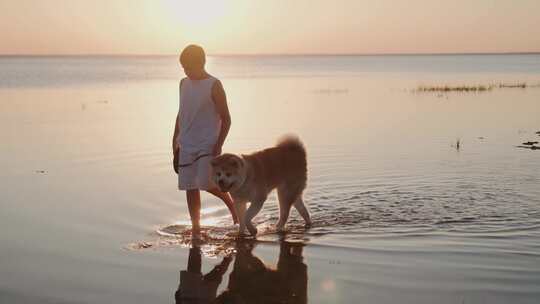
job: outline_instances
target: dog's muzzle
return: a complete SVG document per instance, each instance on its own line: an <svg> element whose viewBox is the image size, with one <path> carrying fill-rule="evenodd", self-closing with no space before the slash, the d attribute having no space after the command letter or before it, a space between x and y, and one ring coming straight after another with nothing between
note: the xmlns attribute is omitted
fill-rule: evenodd
<svg viewBox="0 0 540 304"><path fill-rule="evenodd" d="M219 180L218 183L218 185L221 191L224 192L228 192L232 187L232 183L228 185L222 180Z"/></svg>

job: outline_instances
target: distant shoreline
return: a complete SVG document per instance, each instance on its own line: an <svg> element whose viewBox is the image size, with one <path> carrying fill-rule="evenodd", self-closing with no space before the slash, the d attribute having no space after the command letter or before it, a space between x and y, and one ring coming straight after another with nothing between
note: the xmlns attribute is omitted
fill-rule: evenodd
<svg viewBox="0 0 540 304"><path fill-rule="evenodd" d="M364 56L368 57L373 56L386 56L390 57L395 56L479 56L502 55L540 55L540 51L536 52L504 52L492 53L488 52L468 53L338 53L334 54L330 53L309 53L303 54L299 53L295 54L279 53L272 54L268 53L260 54L229 54L225 53L207 54L211 57L351 57ZM176 54L0 54L0 58L45 57L164 57L179 56Z"/></svg>

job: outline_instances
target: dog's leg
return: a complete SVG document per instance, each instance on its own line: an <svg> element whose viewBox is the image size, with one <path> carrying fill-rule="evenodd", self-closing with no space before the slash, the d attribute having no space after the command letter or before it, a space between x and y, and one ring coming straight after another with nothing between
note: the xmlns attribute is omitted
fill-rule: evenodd
<svg viewBox="0 0 540 304"><path fill-rule="evenodd" d="M252 220L259 212L261 209L263 205L264 201L261 202L257 201L253 201L248 208L244 218L245 218L245 223L247 227L247 228L252 236L256 236L257 232L257 228L253 225Z"/></svg>
<svg viewBox="0 0 540 304"><path fill-rule="evenodd" d="M286 188L281 188L281 187L277 189L280 210L280 214L279 219L276 225L276 229L280 232L282 232L286 223L287 222L290 211L291 205L295 202L293 201L295 200L291 199L291 195L287 192Z"/></svg>
<svg viewBox="0 0 540 304"><path fill-rule="evenodd" d="M303 201L303 199L301 195L297 198L297 199L294 204L294 206L299 213L301 215L305 222L306 227L310 227L311 226L311 222L310 215Z"/></svg>
<svg viewBox="0 0 540 304"><path fill-rule="evenodd" d="M245 224L245 218L246 206L246 202L235 202L235 206L237 215L239 220L239 236L242 236L244 233L246 225Z"/></svg>

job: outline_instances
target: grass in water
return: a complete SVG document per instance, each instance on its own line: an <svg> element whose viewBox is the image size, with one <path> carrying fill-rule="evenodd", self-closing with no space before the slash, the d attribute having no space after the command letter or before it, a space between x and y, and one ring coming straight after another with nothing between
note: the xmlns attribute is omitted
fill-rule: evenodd
<svg viewBox="0 0 540 304"><path fill-rule="evenodd" d="M434 86L427 86L423 85L416 88L415 92L436 92L440 93L457 92L484 92L491 91L495 89L518 88L523 89L531 87L540 87L540 84L532 85L528 84L524 82L518 83L504 83L484 85L464 85L452 86L448 85Z"/></svg>
<svg viewBox="0 0 540 304"><path fill-rule="evenodd" d="M478 92L491 90L494 88L491 86L486 86L482 85L474 86L450 86L447 85L443 86L420 86L415 90L418 92Z"/></svg>

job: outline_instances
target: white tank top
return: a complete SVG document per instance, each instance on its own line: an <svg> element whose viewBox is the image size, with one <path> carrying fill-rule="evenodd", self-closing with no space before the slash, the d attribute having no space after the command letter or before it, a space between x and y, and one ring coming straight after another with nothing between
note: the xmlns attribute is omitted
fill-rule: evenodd
<svg viewBox="0 0 540 304"><path fill-rule="evenodd" d="M198 80L192 80L188 78L184 78L180 86L180 106L179 113L180 131L177 140L180 146L181 152L181 157L186 161L201 154L211 153L218 138L221 126L221 120L215 106L212 96L212 89L216 79L210 75L209 78Z"/></svg>

